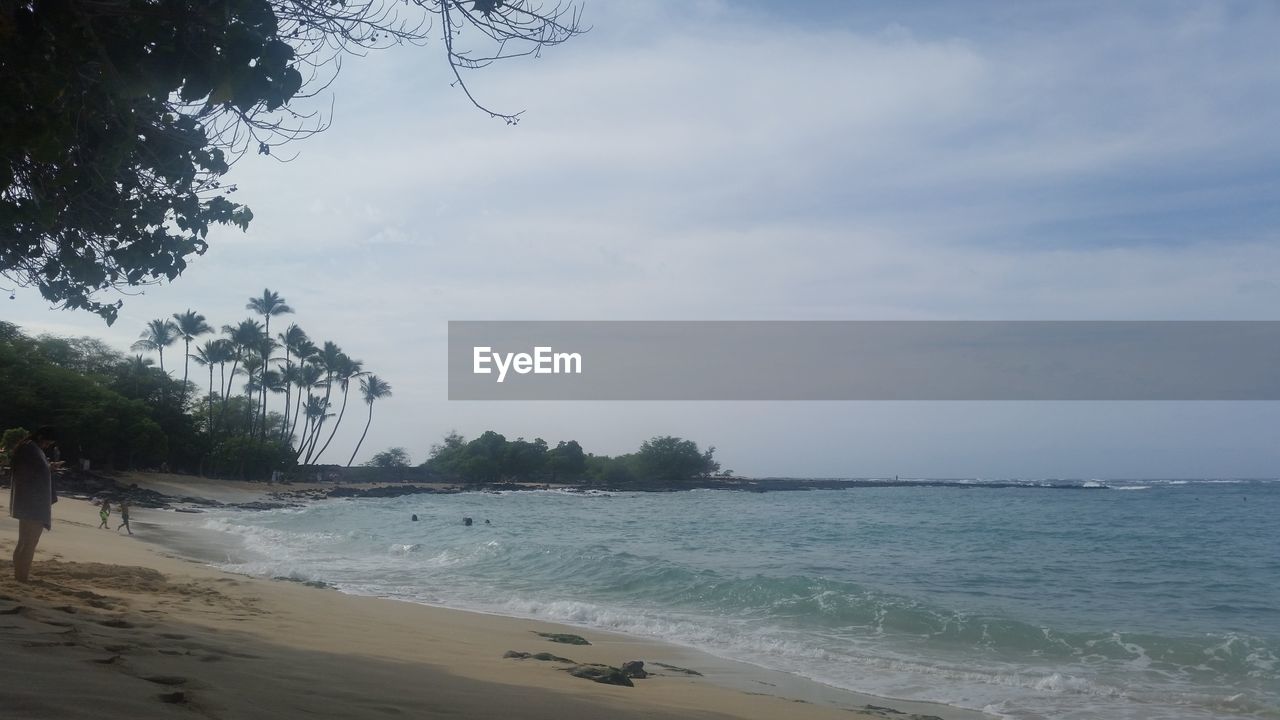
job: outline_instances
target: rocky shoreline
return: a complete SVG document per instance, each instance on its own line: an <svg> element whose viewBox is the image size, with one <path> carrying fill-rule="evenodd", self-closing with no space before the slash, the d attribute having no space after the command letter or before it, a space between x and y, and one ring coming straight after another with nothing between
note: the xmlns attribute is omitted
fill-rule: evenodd
<svg viewBox="0 0 1280 720"><path fill-rule="evenodd" d="M677 492L695 490L715 490L758 493L871 488L916 487L970 489L997 489L1014 488L1064 490L1109 490L1105 484L1053 481L1038 482L954 480L739 478L704 478L683 482L630 483L623 485L574 483L547 484L506 482L478 484L416 483L387 483L363 485L337 483L330 487L321 487L311 484L304 488L290 489L291 483L262 485L264 499L245 502L225 502L203 497L169 495L131 483L124 484L112 473L66 469L58 472L54 487L59 495L89 500L106 497L116 501L125 500L137 507L164 508L190 512L213 508L264 510L298 507L314 501L335 498L389 498L423 494L453 494L469 492L509 492L553 489L573 493L624 492Z"/></svg>

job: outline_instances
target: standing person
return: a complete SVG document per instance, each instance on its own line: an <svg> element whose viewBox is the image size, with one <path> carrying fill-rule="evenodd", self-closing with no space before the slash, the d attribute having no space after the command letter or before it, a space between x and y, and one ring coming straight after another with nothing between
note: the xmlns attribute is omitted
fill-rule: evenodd
<svg viewBox="0 0 1280 720"><path fill-rule="evenodd" d="M117 532L122 528L127 530L129 535L133 535L129 523L129 506L127 501L121 501L118 506L119 511L122 522L120 526L117 527Z"/></svg>
<svg viewBox="0 0 1280 720"><path fill-rule="evenodd" d="M18 445L13 452L11 464L12 470L11 495L9 504L11 516L19 520L19 534L13 557L15 579L20 582L27 582L38 542L43 531L51 528L51 508L53 501L51 466L45 452L50 451L56 438L54 429L50 427L41 427Z"/></svg>
<svg viewBox="0 0 1280 720"><path fill-rule="evenodd" d="M101 522L100 521L99 529L109 529L108 520L110 513L110 500L104 499L101 504L99 514Z"/></svg>

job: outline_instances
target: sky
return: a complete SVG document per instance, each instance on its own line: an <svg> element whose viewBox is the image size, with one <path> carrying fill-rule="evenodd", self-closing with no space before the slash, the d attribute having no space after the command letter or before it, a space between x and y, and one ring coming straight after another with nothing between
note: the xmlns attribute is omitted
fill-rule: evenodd
<svg viewBox="0 0 1280 720"><path fill-rule="evenodd" d="M467 76L472 93L499 110L525 110L516 127L488 118L452 86L438 43L348 58L331 90L316 101L331 129L288 148L294 161L248 156L227 176L256 216L249 230L216 229L209 249L175 282L129 298L113 328L91 315L51 309L30 289L0 306L0 316L31 331L104 337L124 350L148 320L193 308L218 327L248 317L245 302L266 287L283 294L314 341L332 340L393 386L394 396L378 403L359 461L389 446L404 446L417 463L447 431L578 441L593 453L627 453L651 436L673 434L714 446L725 468L756 476L1111 477L1280 477L1280 408L1274 403L867 402L697 403L448 402L445 325L450 320L1280 320L1280 13L1275 2L875 3L651 0L609 4L596 0L583 9L590 32L535 59L509 61ZM364 425L361 404L333 442L343 463Z"/></svg>

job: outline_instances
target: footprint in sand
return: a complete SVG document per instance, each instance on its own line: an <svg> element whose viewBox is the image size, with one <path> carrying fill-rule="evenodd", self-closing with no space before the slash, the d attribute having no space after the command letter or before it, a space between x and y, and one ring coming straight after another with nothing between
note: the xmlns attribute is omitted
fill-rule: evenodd
<svg viewBox="0 0 1280 720"><path fill-rule="evenodd" d="M187 702L187 697L185 692L181 691L176 691L174 692L161 694L158 697L162 702L172 704L182 704Z"/></svg>
<svg viewBox="0 0 1280 720"><path fill-rule="evenodd" d="M171 686L183 685L189 682L187 678L179 676L172 676L162 675L160 676L151 676L143 677L144 680L157 684Z"/></svg>
<svg viewBox="0 0 1280 720"><path fill-rule="evenodd" d="M126 620L117 618L115 618L97 621L99 625L106 627L127 629L136 627L134 624Z"/></svg>

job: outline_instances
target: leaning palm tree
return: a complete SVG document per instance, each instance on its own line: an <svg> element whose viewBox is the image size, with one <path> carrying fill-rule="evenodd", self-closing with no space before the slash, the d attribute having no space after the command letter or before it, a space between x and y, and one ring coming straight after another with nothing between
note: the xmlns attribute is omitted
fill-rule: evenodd
<svg viewBox="0 0 1280 720"><path fill-rule="evenodd" d="M299 383L300 366L290 365L280 371L282 390L285 394L284 410L278 441L282 443L288 443L289 439L290 423L293 389Z"/></svg>
<svg viewBox="0 0 1280 720"><path fill-rule="evenodd" d="M310 403L313 397L313 390L319 388L323 382L323 371L314 363L308 362L299 366L296 383L299 389L298 398L288 436L292 437L297 428L299 420L304 417L302 410L302 400L305 391L306 403ZM300 458L306 440L308 439L307 430L308 424L304 422L302 434L299 438L297 453Z"/></svg>
<svg viewBox="0 0 1280 720"><path fill-rule="evenodd" d="M331 416L327 411L329 406L320 396L309 396L303 411L305 418L303 433L303 437L296 455L300 457L305 449L309 453L309 447L313 447L318 428L325 418Z"/></svg>
<svg viewBox="0 0 1280 720"><path fill-rule="evenodd" d="M323 370L325 375L324 381L325 385L324 404L326 408L330 407L330 402L333 380L341 365L343 354L339 346L330 341L325 341L315 360ZM330 415L325 415L320 417L318 424L312 430L313 434L318 435L325 421ZM311 460L311 452L315 447L315 438L310 441L310 449L305 456L303 464L309 464Z"/></svg>
<svg viewBox="0 0 1280 720"><path fill-rule="evenodd" d="M371 374L360 378L360 384L362 395L369 408L366 425L346 467L350 467L366 435L371 423L373 403L378 399L391 396L392 390L390 384Z"/></svg>
<svg viewBox="0 0 1280 720"><path fill-rule="evenodd" d="M213 329L206 321L206 317L189 309L184 313L174 313L173 317L178 335L185 343L184 354L184 361L183 390L185 394L188 378L189 361L192 357L190 353L190 342L200 335L212 333Z"/></svg>
<svg viewBox="0 0 1280 720"><path fill-rule="evenodd" d="M161 372L164 372L164 349L172 345L178 338L178 329L172 320L164 319L155 319L148 322L146 329L141 334L140 339L130 347L134 350L156 351L159 355Z"/></svg>
<svg viewBox="0 0 1280 720"><path fill-rule="evenodd" d="M339 380L343 396L341 408L336 418L330 433L325 442L316 455L315 460L318 463L320 457L327 448L336 434L344 415L349 393L350 384L353 379L364 374L362 361L351 359L343 353L339 359L335 377Z"/></svg>

